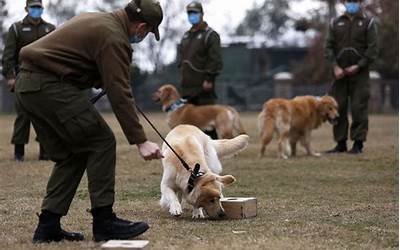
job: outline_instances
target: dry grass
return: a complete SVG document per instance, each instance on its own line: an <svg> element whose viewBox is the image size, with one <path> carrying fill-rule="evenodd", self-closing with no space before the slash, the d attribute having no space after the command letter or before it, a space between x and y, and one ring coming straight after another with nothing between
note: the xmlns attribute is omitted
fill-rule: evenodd
<svg viewBox="0 0 400 250"><path fill-rule="evenodd" d="M152 228L140 238L150 240L150 249L336 249L376 249L399 248L398 215L398 116L375 116L371 118L369 139L364 154L357 156L344 155L324 156L319 158L307 157L301 151L299 157L285 161L276 158L276 143L267 148L267 156L262 159L257 158L259 148L256 127L256 113L245 113L242 118L251 137L249 148L233 159L223 161L224 173L234 174L238 181L233 186L226 189L225 196L256 196L259 202L258 215L255 219L215 221L201 220L192 220L188 210L182 218L173 218L166 213L160 211L158 200L160 196L159 186L161 175L160 162L145 162L139 159L136 148L128 145L113 115L106 115L106 119L115 131L118 141L117 180L115 209L121 217L148 221ZM71 249L96 248L100 246L91 241L91 216L85 210L91 207L88 200L87 179L83 179L68 215L62 221L65 228L83 232L88 240L82 243L68 243L33 246L30 242L37 220L35 213L39 211L46 184L51 168L51 162L37 162L37 142L30 143L27 149L26 161L22 164L12 161L12 148L9 143L14 116L0 116L1 129L0 136L0 249ZM333 146L330 127L326 125L313 133L313 144L316 149L325 150ZM164 134L168 133L163 114L150 114L151 118ZM150 139L160 141L146 123L146 130Z"/></svg>

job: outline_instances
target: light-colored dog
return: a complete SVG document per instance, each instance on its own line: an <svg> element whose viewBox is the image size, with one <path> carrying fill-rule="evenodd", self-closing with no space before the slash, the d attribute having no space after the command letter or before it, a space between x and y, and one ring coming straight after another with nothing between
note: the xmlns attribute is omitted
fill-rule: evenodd
<svg viewBox="0 0 400 250"><path fill-rule="evenodd" d="M177 90L173 85L168 84L160 87L153 95L153 100L162 104L162 110L167 113L167 123L171 129L181 124L188 124L193 125L203 130L211 127L215 127L219 138L229 139L234 137L234 135L245 134L245 131L240 120L239 114L233 107L225 105L210 105L196 106L192 104L185 103L181 98Z"/></svg>
<svg viewBox="0 0 400 250"><path fill-rule="evenodd" d="M334 98L327 96L320 97L306 96L300 96L290 100L281 98L272 99L264 103L262 112L258 115L258 123L261 139L261 148L260 155L264 155L265 149L272 139L274 132L278 134L279 138L278 153L280 157L286 159L292 155L296 155L296 145L299 140L301 144L306 150L308 155L319 156L321 155L313 151L311 147L311 131L319 127L323 122L328 121L332 124L336 123L339 116L338 111L338 105Z"/></svg>
<svg viewBox="0 0 400 250"><path fill-rule="evenodd" d="M249 137L246 135L240 135L232 139L213 140L196 127L191 125L179 125L170 131L165 139L190 167L193 171L195 165L199 164L202 175L194 180L192 191L188 186L191 173L183 167L175 154L164 143L162 147L162 152L164 156L162 160L163 170L163 174L161 184L161 198L160 203L161 207L167 210L174 216L180 216L182 213L182 199L193 206L192 218L205 218L203 211L211 218L216 218L223 217L225 214L220 202L222 195L222 187L226 186L234 182L235 178L231 175L220 176L222 169L220 158L231 156L244 149L248 144Z"/></svg>

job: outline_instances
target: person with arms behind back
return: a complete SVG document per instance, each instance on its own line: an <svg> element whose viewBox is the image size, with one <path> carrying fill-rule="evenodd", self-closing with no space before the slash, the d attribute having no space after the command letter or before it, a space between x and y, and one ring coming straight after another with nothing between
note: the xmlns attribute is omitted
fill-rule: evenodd
<svg viewBox="0 0 400 250"><path fill-rule="evenodd" d="M5 42L5 47L3 53L2 66L3 64L3 75L7 80L7 84L11 92L14 92L14 89L17 75L19 71L20 62L19 59L19 53L22 48L23 47L37 40L51 32L55 29L54 25L45 21L41 18L44 8L41 0L27 0L25 10L28 14L24 19L13 24L10 26ZM30 125L30 119L22 112L20 107L16 103L16 108L17 116L14 123L13 133L11 143L14 144L14 159L17 161L23 161L25 153L25 144L29 143ZM47 160L48 158L41 144L39 142L39 160Z"/></svg>

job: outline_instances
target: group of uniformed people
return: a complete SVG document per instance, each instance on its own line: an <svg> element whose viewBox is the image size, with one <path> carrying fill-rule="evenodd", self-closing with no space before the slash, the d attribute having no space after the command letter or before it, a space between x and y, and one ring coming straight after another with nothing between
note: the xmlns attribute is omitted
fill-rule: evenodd
<svg viewBox="0 0 400 250"><path fill-rule="evenodd" d="M35 243L68 240L83 240L84 236L79 233L71 233L61 229L60 218L66 215L84 172L87 172L93 222L93 237L95 241L132 238L146 231L150 227L144 222L134 222L118 218L113 211L115 178L116 144L114 134L82 90L97 87L105 89L113 110L129 143L138 147L140 156L147 160L163 158L158 145L148 141L138 118L129 79L129 67L132 56L131 43L140 43L151 31L160 40L158 28L163 18L161 6L156 0L132 0L122 9L109 13L86 13L76 16L54 31L54 26L41 19L43 9L42 0L27 0L26 7L28 14L23 20L12 25L8 33L3 58L3 72L10 90L15 92L17 112L12 142L15 146L15 160L22 161L24 156L23 148L29 137L29 121L32 122L42 149L39 159L51 159L55 164L47 185L46 194L42 204L42 210L33 238ZM347 111L348 101L351 105L353 120L351 128L351 139L355 142L351 151L359 154L362 150L368 128L368 68L377 56L377 28L373 19L365 16L361 7L362 0L343 0L347 12L331 22L326 44L326 56L332 65L335 79L331 94L338 100L341 120L333 130L337 146L329 152L345 152L348 130ZM220 37L203 19L204 15L202 5L198 2L193 2L186 6L188 20L192 26L184 35L178 50L178 59L181 75L181 92L190 102L199 105L216 103L215 80L222 68ZM206 131L212 137L216 137L215 131Z"/></svg>

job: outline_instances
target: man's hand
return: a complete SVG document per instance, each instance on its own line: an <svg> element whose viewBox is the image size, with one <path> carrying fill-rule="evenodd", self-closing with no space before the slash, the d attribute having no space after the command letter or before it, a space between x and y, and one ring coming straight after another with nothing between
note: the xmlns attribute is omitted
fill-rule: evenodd
<svg viewBox="0 0 400 250"><path fill-rule="evenodd" d="M7 85L10 91L13 92L14 92L16 80L15 78L11 78L7 80Z"/></svg>
<svg viewBox="0 0 400 250"><path fill-rule="evenodd" d="M159 159L163 158L163 156L159 147L157 144L149 141L147 141L145 142L137 145L138 149L139 149L139 153L143 159L144 158L147 162L147 160Z"/></svg>
<svg viewBox="0 0 400 250"><path fill-rule="evenodd" d="M205 80L203 83L203 89L205 92L209 92L212 91L213 87L213 82L212 82Z"/></svg>
<svg viewBox="0 0 400 250"><path fill-rule="evenodd" d="M334 65L334 75L336 80L340 80L341 79L346 75L344 70L340 67L336 65L335 67Z"/></svg>
<svg viewBox="0 0 400 250"><path fill-rule="evenodd" d="M352 76L358 73L359 71L359 66L357 65L353 65L351 66L346 68L345 71L346 75L351 76Z"/></svg>

